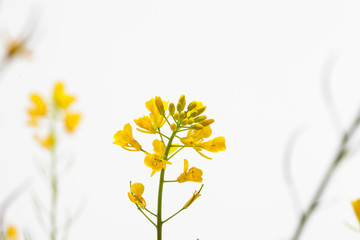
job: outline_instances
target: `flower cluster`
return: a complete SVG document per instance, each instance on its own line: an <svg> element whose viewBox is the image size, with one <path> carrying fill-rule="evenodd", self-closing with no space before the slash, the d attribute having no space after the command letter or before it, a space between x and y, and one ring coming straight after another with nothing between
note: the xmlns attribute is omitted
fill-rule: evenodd
<svg viewBox="0 0 360 240"><path fill-rule="evenodd" d="M113 144L119 145L126 150L143 152L145 154L144 161L145 166L151 169L151 177L160 171L160 177L158 206L157 215L146 209L146 203L142 195L145 189L143 183L135 183L130 186L129 198L138 208L158 229L158 239L161 234L161 225L174 216L172 216L165 221L161 220L161 201L163 188L163 184L167 182L179 182L177 183L192 182L201 183L203 173L201 169L194 167L189 168L189 161L184 158L184 171L178 176L176 180L165 180L164 175L166 167L172 164L171 159L184 148L193 149L203 157L207 159L212 159L204 154L203 150L214 153L226 150L225 137L216 137L210 140L204 140L211 136L212 132L210 125L214 123L214 119L209 119L203 114L207 108L201 102L193 101L186 105L185 95L182 95L176 105L167 101L163 101L160 97L155 97L144 103L149 113L134 120L139 132L147 134L157 134L158 138L154 139L152 143L153 151L145 150L139 142L133 137L133 129L129 122L122 129L115 133ZM200 196L201 186L200 190L195 192L190 199L178 213L186 208ZM141 209L144 209L157 217L157 224L151 221ZM169 130L163 130L164 126L168 126ZM184 136L180 135L185 132Z"/></svg>
<svg viewBox="0 0 360 240"><path fill-rule="evenodd" d="M59 118L61 118L65 128L68 133L73 133L77 126L81 117L80 113L71 111L70 107L75 100L75 96L70 95L65 92L64 86L62 82L59 82L55 84L51 99L50 101L46 101L42 96L36 93L31 94L30 97L32 105L27 111L29 116L28 124L33 127L39 126L39 121L46 119L52 122L56 121ZM53 128L53 124L50 124L50 131L48 135L44 137L40 137L37 135L35 135L35 139L45 148L50 150L54 145L56 140L55 133Z"/></svg>

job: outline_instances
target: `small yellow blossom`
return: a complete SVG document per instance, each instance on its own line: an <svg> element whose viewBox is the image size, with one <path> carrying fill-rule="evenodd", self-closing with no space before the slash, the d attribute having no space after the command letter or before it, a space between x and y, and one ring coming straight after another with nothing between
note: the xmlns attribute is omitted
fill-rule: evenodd
<svg viewBox="0 0 360 240"><path fill-rule="evenodd" d="M58 82L57 84L56 82L54 89L53 98L57 106L62 109L66 109L75 99L75 96L69 95L65 93L64 89L64 85L62 82Z"/></svg>
<svg viewBox="0 0 360 240"><path fill-rule="evenodd" d="M145 157L144 162L146 166L153 169L151 176L152 176L157 172L161 171L162 169L166 169L166 164L171 164L170 162L164 159L165 150L164 146L162 142L156 139L153 142L154 152L153 154L149 154L147 153Z"/></svg>
<svg viewBox="0 0 360 240"><path fill-rule="evenodd" d="M6 236L6 240L17 240L18 238L18 233L17 229L14 225L10 225L7 227Z"/></svg>
<svg viewBox="0 0 360 240"><path fill-rule="evenodd" d="M114 136L115 141L112 143L120 146L126 150L131 151L139 151L143 148L142 147L133 137L132 132L132 128L130 124L128 122L124 127L124 129L123 130L119 130Z"/></svg>
<svg viewBox="0 0 360 240"><path fill-rule="evenodd" d="M356 199L358 200L352 201L352 203L353 209L358 220L358 221L360 225L360 199Z"/></svg>
<svg viewBox="0 0 360 240"><path fill-rule="evenodd" d="M51 150L55 143L55 137L51 134L49 134L49 135L43 138L42 138L37 135L35 135L35 139L41 144L41 146L49 150Z"/></svg>
<svg viewBox="0 0 360 240"><path fill-rule="evenodd" d="M202 147L206 150L215 153L221 151L222 151L226 150L225 139L224 137L217 137L209 141L202 143L201 146Z"/></svg>
<svg viewBox="0 0 360 240"><path fill-rule="evenodd" d="M32 102L32 106L28 109L28 113L30 117L30 120L28 121L29 125L33 126L37 126L38 122L38 118L41 117L46 116L47 111L47 107L45 102L42 97L38 94L32 94L31 93L30 98Z"/></svg>
<svg viewBox="0 0 360 240"><path fill-rule="evenodd" d="M70 133L74 132L74 131L78 124L81 117L81 114L79 113L73 113L67 112L64 119L65 125L66 130Z"/></svg>
<svg viewBox="0 0 360 240"><path fill-rule="evenodd" d="M224 137L217 137L212 140L205 142L203 142L205 137L206 138L211 137L212 131L209 125L199 130L194 129L190 129L187 134L187 137L181 139L181 141L184 145L188 147L192 147L202 156L208 159L212 159L200 152L202 151L200 150L204 149L211 152L217 152L226 150L225 139Z"/></svg>
<svg viewBox="0 0 360 240"><path fill-rule="evenodd" d="M157 132L156 125L155 127L150 117L148 116L144 116L134 120L135 124L138 125L141 129L137 128L137 130L144 133L155 134ZM146 130L143 130L144 129Z"/></svg>
<svg viewBox="0 0 360 240"><path fill-rule="evenodd" d="M195 189L195 193L193 195L184 206L185 209L189 207L197 198L201 196L200 192L197 192Z"/></svg>
<svg viewBox="0 0 360 240"><path fill-rule="evenodd" d="M8 42L6 48L6 58L10 59L11 58L17 56L21 57L25 57L27 58L31 56L31 51L26 48L25 45L26 42L23 40L17 40L13 39Z"/></svg>
<svg viewBox="0 0 360 240"><path fill-rule="evenodd" d="M193 167L188 170L188 166L189 166L188 160L184 159L184 171L177 179L178 182L181 183L188 181L196 182L201 183L203 179L202 178L203 173L201 169L194 167Z"/></svg>
<svg viewBox="0 0 360 240"><path fill-rule="evenodd" d="M144 185L141 183L135 183L131 185L130 190L132 192L128 192L128 196L131 202L132 202L138 205L142 208L144 208L146 207L146 203L142 195L144 191Z"/></svg>
<svg viewBox="0 0 360 240"><path fill-rule="evenodd" d="M150 112L150 117L152 122L155 129L161 128L165 122L166 121L163 115L160 114L154 98L153 98L145 103L146 107ZM168 106L168 102L164 101L162 101L164 110L165 113L166 111Z"/></svg>

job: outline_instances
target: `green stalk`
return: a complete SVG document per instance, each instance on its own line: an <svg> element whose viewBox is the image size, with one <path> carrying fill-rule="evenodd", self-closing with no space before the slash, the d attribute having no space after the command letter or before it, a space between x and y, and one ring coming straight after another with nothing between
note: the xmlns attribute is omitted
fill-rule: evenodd
<svg viewBox="0 0 360 240"><path fill-rule="evenodd" d="M51 112L50 127L50 133L52 137L53 135L54 140L54 144L51 148L51 164L50 168L51 180L51 199L50 220L50 239L52 240L56 240L57 238L57 211L58 189L57 169L56 148L56 140L57 142L56 135L56 127L55 127L57 115L57 109L55 104L53 102L53 107Z"/></svg>
<svg viewBox="0 0 360 240"><path fill-rule="evenodd" d="M163 223L162 218L162 198L164 179L165 173L165 169L162 169L160 175L159 185L158 196L158 200L157 219L157 240L162 240L162 227ZM172 142L177 132L177 128L172 134L170 138L169 139L165 152L164 160L165 159L166 161L171 147Z"/></svg>

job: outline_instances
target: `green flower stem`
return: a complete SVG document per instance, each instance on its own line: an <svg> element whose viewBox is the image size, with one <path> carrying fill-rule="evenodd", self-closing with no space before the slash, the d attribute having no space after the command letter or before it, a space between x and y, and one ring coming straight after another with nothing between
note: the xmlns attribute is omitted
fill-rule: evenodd
<svg viewBox="0 0 360 240"><path fill-rule="evenodd" d="M177 182L177 180L164 180L164 182Z"/></svg>
<svg viewBox="0 0 360 240"><path fill-rule="evenodd" d="M176 154L184 148L185 147L181 147L181 148L172 154L167 160L169 160Z"/></svg>
<svg viewBox="0 0 360 240"><path fill-rule="evenodd" d="M360 112L359 112L351 125L348 130L344 132L337 152L332 162L328 168L319 185L313 197L311 202L306 210L302 214L299 220L293 236L290 240L299 240L305 227L312 215L316 210L319 204L320 199L327 188L335 172L340 164L346 157L349 150L348 148L348 144L351 139L356 132L360 124Z"/></svg>
<svg viewBox="0 0 360 240"><path fill-rule="evenodd" d="M57 238L57 213L58 191L58 187L57 166L56 149L57 141L55 124L58 114L56 105L53 102L52 112L51 110L50 129L50 136L53 136L54 141L55 141L52 147L51 148L51 161L50 165L51 193L51 199L50 220L50 239L52 240L56 240Z"/></svg>
<svg viewBox="0 0 360 240"><path fill-rule="evenodd" d="M162 240L162 223L163 225L162 218L162 196L164 180L165 173L165 169L162 169L160 175L159 185L158 196L158 200L157 219L157 240ZM164 158L165 160L169 160L167 159L171 146L172 142L176 134L179 127L179 125L177 125L177 129L174 131L169 139L168 143L166 147Z"/></svg>
<svg viewBox="0 0 360 240"><path fill-rule="evenodd" d="M169 139L169 137L165 135L160 132L160 127L157 132L159 135L168 139Z"/></svg>
<svg viewBox="0 0 360 240"><path fill-rule="evenodd" d="M135 204L140 212L152 223L156 228L158 226L147 216L137 204Z"/></svg>
<svg viewBox="0 0 360 240"><path fill-rule="evenodd" d="M182 211L186 209L187 208L182 207L184 208L181 209L177 212L168 218L164 221L162 222L165 223L166 222L175 216Z"/></svg>
<svg viewBox="0 0 360 240"><path fill-rule="evenodd" d="M162 136L163 135L160 130L160 128L158 128L158 132L161 138L161 140L164 146L165 146L165 143Z"/></svg>
<svg viewBox="0 0 360 240"><path fill-rule="evenodd" d="M143 209L145 210L154 216L156 217L158 216L146 208Z"/></svg>

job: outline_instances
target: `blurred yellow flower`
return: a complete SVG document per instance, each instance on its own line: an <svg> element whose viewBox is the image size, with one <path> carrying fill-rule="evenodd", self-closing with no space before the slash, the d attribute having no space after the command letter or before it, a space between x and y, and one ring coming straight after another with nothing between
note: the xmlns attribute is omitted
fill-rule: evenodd
<svg viewBox="0 0 360 240"><path fill-rule="evenodd" d="M130 190L132 192L128 192L128 196L131 202L132 202L138 205L142 208L144 208L146 207L146 203L142 195L144 191L144 185L141 183L135 183L131 185Z"/></svg>
<svg viewBox="0 0 360 240"><path fill-rule="evenodd" d="M200 192L197 192L195 189L195 193L193 195L184 206L185 209L189 207L197 198L201 196Z"/></svg>
<svg viewBox="0 0 360 240"><path fill-rule="evenodd" d="M10 225L7 227L6 236L6 240L17 240L18 238L18 234L17 229L14 225Z"/></svg>
<svg viewBox="0 0 360 240"><path fill-rule="evenodd" d="M51 150L55 143L55 137L51 134L49 134L49 135L43 138L42 138L37 135L35 135L35 138L42 146L43 147L49 150Z"/></svg>
<svg viewBox="0 0 360 240"><path fill-rule="evenodd" d="M35 93L30 95L30 98L32 102L32 106L29 108L28 109L28 113L30 117L30 120L28 121L29 125L33 126L37 126L38 122L38 117L41 117L46 116L47 111L47 107L45 102L42 97L38 94Z"/></svg>
<svg viewBox="0 0 360 240"><path fill-rule="evenodd" d="M155 127L150 117L148 116L144 116L134 120L135 124L138 125L141 129L137 128L137 130L144 133L155 134L157 132L156 125ZM146 130L143 130L144 129Z"/></svg>
<svg viewBox="0 0 360 240"><path fill-rule="evenodd" d="M146 166L153 169L151 176L152 176L157 172L161 171L162 169L166 169L166 164L171 164L170 162L164 159L163 159L165 152L165 148L162 142L156 139L153 142L154 152L153 154L149 154L149 153L146 154L144 162Z"/></svg>
<svg viewBox="0 0 360 240"><path fill-rule="evenodd" d="M114 136L115 141L112 143L120 146L126 150L131 151L139 151L143 148L142 147L133 137L132 132L132 128L130 124L128 122L124 127L124 129L123 130L119 130Z"/></svg>
<svg viewBox="0 0 360 240"><path fill-rule="evenodd" d="M153 124L153 127L156 129L161 128L165 122L165 120L164 116L160 114L154 98L153 98L145 103L146 107L150 112L150 118ZM164 110L164 112L166 111L168 106L168 102L164 101L162 101Z"/></svg>
<svg viewBox="0 0 360 240"><path fill-rule="evenodd" d="M75 100L75 96L69 95L65 93L64 89L64 85L62 82L58 82L57 84L56 82L54 89L53 98L56 104L56 106L62 109L65 109Z"/></svg>
<svg viewBox="0 0 360 240"><path fill-rule="evenodd" d="M74 132L74 131L78 124L81 117L81 114L79 113L73 113L67 112L65 116L64 123L65 121L65 126L66 130L70 133Z"/></svg>
<svg viewBox="0 0 360 240"><path fill-rule="evenodd" d="M358 221L360 225L360 199L356 199L358 200L352 201L352 203L353 209L358 220Z"/></svg>
<svg viewBox="0 0 360 240"><path fill-rule="evenodd" d="M194 167L193 167L188 170L188 166L189 166L188 160L184 159L184 171L177 179L178 182L181 183L188 181L196 182L201 183L203 179L202 178L203 173L201 169Z"/></svg>

